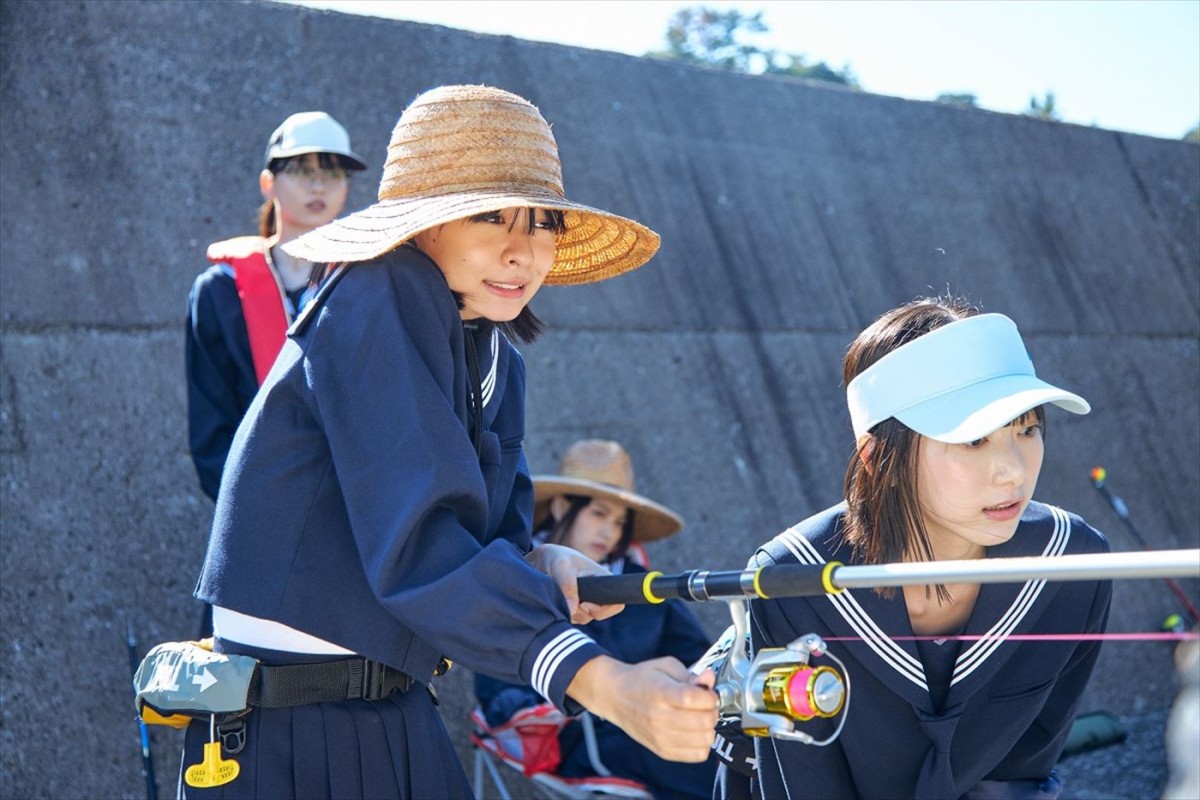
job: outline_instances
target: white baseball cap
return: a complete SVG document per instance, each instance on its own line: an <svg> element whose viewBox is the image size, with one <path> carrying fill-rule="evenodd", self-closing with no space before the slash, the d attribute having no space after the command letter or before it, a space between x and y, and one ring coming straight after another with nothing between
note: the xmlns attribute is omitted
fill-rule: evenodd
<svg viewBox="0 0 1200 800"><path fill-rule="evenodd" d="M1014 321L1001 314L984 314L958 320L921 336L892 351L854 378L847 387L847 400L856 440L880 422L893 417L921 435L947 443L965 443L984 437L1036 407L1049 402L1075 414L1087 414L1091 406L1081 397L1039 380Z"/></svg>
<svg viewBox="0 0 1200 800"><path fill-rule="evenodd" d="M268 167L273 160L313 153L332 153L343 157L352 162L355 169L366 170L366 163L352 151L349 137L345 128L325 112L313 111L297 113L290 116L271 134L265 154L265 163Z"/></svg>

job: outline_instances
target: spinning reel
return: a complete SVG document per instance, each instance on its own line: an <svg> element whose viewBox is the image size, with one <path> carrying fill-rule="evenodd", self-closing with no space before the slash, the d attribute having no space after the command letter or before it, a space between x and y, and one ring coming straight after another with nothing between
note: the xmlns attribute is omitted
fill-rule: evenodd
<svg viewBox="0 0 1200 800"><path fill-rule="evenodd" d="M709 650L691 669L696 674L710 668L715 671L721 725L737 728L746 736L778 738L818 746L828 745L840 734L849 702L849 678L841 661L827 651L823 640L814 633L799 637L782 648L763 648L751 659L749 655L749 614L742 598L729 601L733 623ZM797 724L820 718L833 718L840 714L841 718L835 732L821 741L797 728ZM812 663L814 658L828 659L834 665Z"/></svg>

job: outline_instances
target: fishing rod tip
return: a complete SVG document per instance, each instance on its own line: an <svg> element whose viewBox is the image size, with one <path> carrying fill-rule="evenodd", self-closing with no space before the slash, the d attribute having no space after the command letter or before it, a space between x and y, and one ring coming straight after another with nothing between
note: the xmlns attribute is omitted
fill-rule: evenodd
<svg viewBox="0 0 1200 800"><path fill-rule="evenodd" d="M1105 469L1101 466L1096 466L1091 471L1090 475L1092 482L1099 486L1104 483L1107 474Z"/></svg>

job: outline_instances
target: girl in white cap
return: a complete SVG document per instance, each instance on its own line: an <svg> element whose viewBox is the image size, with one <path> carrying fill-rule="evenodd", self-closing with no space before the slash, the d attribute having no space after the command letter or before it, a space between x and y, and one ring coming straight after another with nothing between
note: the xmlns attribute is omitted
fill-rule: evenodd
<svg viewBox="0 0 1200 800"><path fill-rule="evenodd" d="M841 735L826 748L776 740L755 740L756 768L750 785L744 758L721 770L724 796L794 797L814 788L821 797L1053 798L1062 787L1053 771L1099 651L1099 642L1070 637L1105 631L1111 592L1111 582L1051 582L1033 580L1020 584L964 584L847 591L815 598L752 601L752 648L777 647L811 631L833 639L829 651L844 661L853 692ZM845 502L805 520L758 549L750 564L865 564L1107 552L1107 540L1077 516L1032 499L1042 462L1046 404L1080 415L1090 411L1084 399L1039 380L1014 323L1000 314L979 314L960 300L920 300L885 314L852 342L843 364L856 447L845 477ZM799 724L819 741L830 734L840 720L816 720ZM1063 639L1021 641L1023 634L1061 634Z"/></svg>
<svg viewBox="0 0 1200 800"><path fill-rule="evenodd" d="M549 126L533 104L508 92L485 86L445 86L418 95L401 116L391 137L377 204L293 240L285 249L294 258L339 264L295 324L235 438L223 480L197 596L214 606L215 648L259 658L258 679L242 728L194 722L187 730L182 791L186 796L466 798L471 791L428 686L448 660L512 683L528 684L563 710L591 709L667 759L702 762L709 754L717 712L711 673L692 680L681 665L662 662L622 664L571 623L617 612L577 602L576 575L601 568L569 548L547 544L530 550L533 487L524 456L524 365L509 336L530 341L540 326L527 305L544 283L588 283L644 265L658 248L658 235L636 222L568 200L563 195L559 154ZM203 747L214 738L239 770L205 768Z"/></svg>
<svg viewBox="0 0 1200 800"><path fill-rule="evenodd" d="M214 500L235 430L283 344L287 327L302 307L313 282L315 264L283 252L282 245L338 217L347 199L349 173L365 169L364 161L352 151L348 132L327 113L315 111L290 115L270 136L258 184L264 200L259 212L259 234L211 243L206 254L213 265L197 277L190 291L186 330L186 366L188 386L189 446L203 492Z"/></svg>
<svg viewBox="0 0 1200 800"><path fill-rule="evenodd" d="M566 545L609 567L614 574L647 573L639 561L644 544L673 536L683 529L683 520L674 511L635 492L633 462L623 447L615 441L590 439L576 442L562 455L558 474L534 476L534 541ZM688 665L698 660L708 649L711 639L682 601L671 600L661 604L632 605L611 618L589 623L583 630L617 657L630 662L669 657ZM657 798L711 798L716 766L714 758L701 764L683 764L661 759L608 721L600 720L594 722L595 745L605 773L644 784ZM546 702L531 688L505 683L480 674L475 677L475 692L487 726L501 725L522 709ZM559 765L548 768L567 778L584 779L599 775L579 726L571 724L559 731Z"/></svg>

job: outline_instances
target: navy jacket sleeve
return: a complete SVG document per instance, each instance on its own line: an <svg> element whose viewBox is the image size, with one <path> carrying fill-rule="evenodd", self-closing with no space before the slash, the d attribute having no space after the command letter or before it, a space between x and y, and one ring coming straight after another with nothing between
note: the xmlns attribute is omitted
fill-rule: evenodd
<svg viewBox="0 0 1200 800"><path fill-rule="evenodd" d="M197 277L190 292L186 328L186 361L189 447L203 492L215 501L218 492L221 476L236 429L258 388L252 362L244 318L233 277L220 265L215 265Z"/></svg>
<svg viewBox="0 0 1200 800"><path fill-rule="evenodd" d="M579 628L617 658L629 663L633 663L669 655L688 665L699 659L708 649L710 639L698 621L682 601L671 600L661 605L630 605L614 617L592 622ZM526 687L500 681L477 674L475 681L475 694L489 723L494 725L504 721L522 708L538 704L542 701ZM626 573L645 572L642 568L627 562L625 568Z"/></svg>
<svg viewBox="0 0 1200 800"><path fill-rule="evenodd" d="M498 461L500 447L520 447L519 442L502 442L488 430L480 457L465 428L465 362L448 356L448 346L461 348L463 330L452 298L437 267L419 255L392 269L366 267L343 282L366 281L355 290L337 289L344 302L323 307L305 347L304 369L315 413L324 431L364 574L379 603L416 634L471 669L532 686L561 706L569 680L583 663L604 651L569 624L563 597L552 580L528 566L510 538L499 538L480 546L489 522L488 493L480 463ZM525 477L513 481L524 492Z"/></svg>

